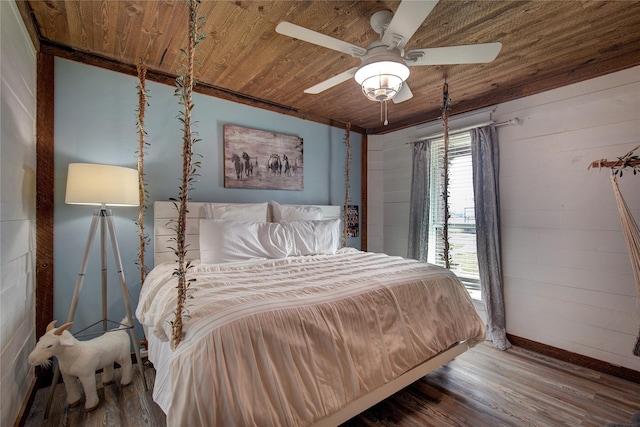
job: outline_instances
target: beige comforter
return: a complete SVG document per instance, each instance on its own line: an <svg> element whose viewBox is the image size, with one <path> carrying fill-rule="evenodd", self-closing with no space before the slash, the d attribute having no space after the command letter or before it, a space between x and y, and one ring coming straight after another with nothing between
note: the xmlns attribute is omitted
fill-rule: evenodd
<svg viewBox="0 0 640 427"><path fill-rule="evenodd" d="M312 424L339 410L348 403L386 383L458 341L469 340L473 343L484 338L485 330L465 289L451 272L435 266L397 257L345 249L335 255L295 257L278 260L265 260L226 265L195 265L188 276L196 280L191 286L184 340L170 355L171 400L167 418L169 426L303 426ZM138 320L152 328L159 339L168 340L176 302L176 282L171 264L161 264L150 273L143 287L137 311Z"/></svg>

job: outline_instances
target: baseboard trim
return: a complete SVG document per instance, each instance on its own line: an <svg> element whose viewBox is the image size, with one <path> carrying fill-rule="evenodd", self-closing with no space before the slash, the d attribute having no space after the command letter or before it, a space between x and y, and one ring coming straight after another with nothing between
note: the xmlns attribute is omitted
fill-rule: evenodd
<svg viewBox="0 0 640 427"><path fill-rule="evenodd" d="M24 427L34 400L38 389L37 384L37 379L35 376L32 380L29 390L22 405L15 422L13 427Z"/></svg>
<svg viewBox="0 0 640 427"><path fill-rule="evenodd" d="M514 345L534 352L583 367L591 369L606 374L614 376L640 384L640 372L627 368L582 355L527 339L509 334L506 335L509 341Z"/></svg>

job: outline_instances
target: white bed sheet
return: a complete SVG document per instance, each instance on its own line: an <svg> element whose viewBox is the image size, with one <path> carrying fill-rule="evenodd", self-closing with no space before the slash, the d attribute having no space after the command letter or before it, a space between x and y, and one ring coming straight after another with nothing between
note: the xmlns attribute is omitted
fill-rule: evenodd
<svg viewBox="0 0 640 427"><path fill-rule="evenodd" d="M143 287L136 315L149 331L149 358L156 368L154 399L167 414L168 425L274 425L303 426L310 425L336 412L350 402L390 381L457 342L467 340L473 344L484 339L485 330L468 294L453 273L435 266L397 257L343 249L335 255L289 258L282 260L258 260L227 265L194 265L193 272L192 299L189 303L190 316L184 326L184 339L177 349L171 350L168 341L176 296L172 264L161 264L150 273Z"/></svg>
<svg viewBox="0 0 640 427"><path fill-rule="evenodd" d="M153 365L156 371L153 392L153 400L158 404L165 414L168 413L171 401L171 379L169 373L169 366L172 354L170 343L166 341L162 341L157 338L154 333L154 328L145 326L145 336L147 339L148 359Z"/></svg>

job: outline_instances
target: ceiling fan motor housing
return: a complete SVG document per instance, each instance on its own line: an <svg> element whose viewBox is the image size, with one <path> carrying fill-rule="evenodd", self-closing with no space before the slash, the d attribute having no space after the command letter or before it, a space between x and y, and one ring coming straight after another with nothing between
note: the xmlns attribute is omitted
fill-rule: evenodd
<svg viewBox="0 0 640 427"><path fill-rule="evenodd" d="M370 20L370 24L373 30L378 34L382 36L388 27L393 17L393 13L389 10L381 10L376 12L371 16Z"/></svg>

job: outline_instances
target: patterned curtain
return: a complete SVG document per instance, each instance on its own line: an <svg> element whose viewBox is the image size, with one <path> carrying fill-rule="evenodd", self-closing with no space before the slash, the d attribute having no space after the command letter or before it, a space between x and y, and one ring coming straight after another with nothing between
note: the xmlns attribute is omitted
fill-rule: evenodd
<svg viewBox="0 0 640 427"><path fill-rule="evenodd" d="M487 339L491 341L496 348L504 350L511 346L506 336L506 322L501 264L501 251L499 191L499 157L498 138L495 124L475 129L471 131L472 140L471 144L475 205L477 251L482 298L487 314Z"/></svg>
<svg viewBox="0 0 640 427"><path fill-rule="evenodd" d="M418 260L426 262L427 258L430 202L429 197L430 142L428 141L419 141L413 144L411 189L410 200L409 234L408 257Z"/></svg>

